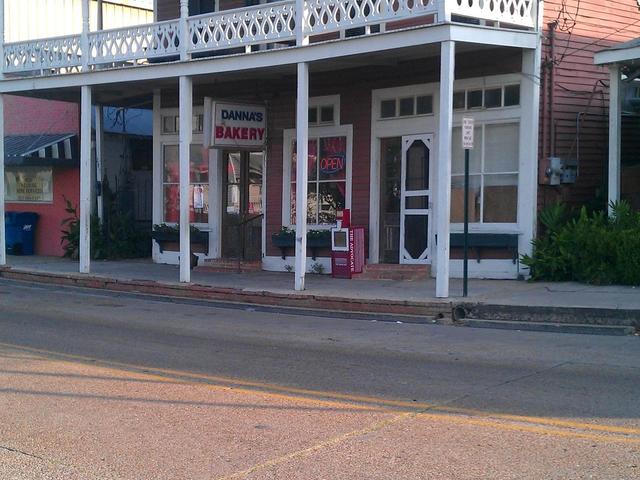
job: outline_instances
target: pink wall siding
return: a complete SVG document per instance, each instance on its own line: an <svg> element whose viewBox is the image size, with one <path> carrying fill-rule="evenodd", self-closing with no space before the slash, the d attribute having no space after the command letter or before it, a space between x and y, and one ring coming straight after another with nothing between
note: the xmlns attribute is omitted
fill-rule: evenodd
<svg viewBox="0 0 640 480"><path fill-rule="evenodd" d="M5 135L79 133L79 123L78 108L76 104L13 96L5 96ZM37 212L40 216L36 234L35 254L60 256L64 253L60 241L61 233L61 221L69 216L65 211L64 197L68 198L75 206L79 204L79 168L53 169L53 204L6 203L5 207L7 211Z"/></svg>

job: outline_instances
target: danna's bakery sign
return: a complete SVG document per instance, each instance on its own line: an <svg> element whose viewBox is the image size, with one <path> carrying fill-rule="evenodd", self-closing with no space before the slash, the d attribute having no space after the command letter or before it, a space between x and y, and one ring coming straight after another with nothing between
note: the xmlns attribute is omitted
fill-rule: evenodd
<svg viewBox="0 0 640 480"><path fill-rule="evenodd" d="M219 102L215 102L213 106L213 118L212 147L260 147L264 146L266 138L266 107L261 105L235 104Z"/></svg>

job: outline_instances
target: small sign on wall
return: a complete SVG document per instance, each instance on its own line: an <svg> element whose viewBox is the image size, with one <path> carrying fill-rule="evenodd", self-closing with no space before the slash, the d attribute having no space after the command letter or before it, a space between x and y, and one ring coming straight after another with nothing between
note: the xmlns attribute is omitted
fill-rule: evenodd
<svg viewBox="0 0 640 480"><path fill-rule="evenodd" d="M236 104L220 102L213 102L213 129L211 147L264 147L266 139L266 107L262 105Z"/></svg>
<svg viewBox="0 0 640 480"><path fill-rule="evenodd" d="M41 203L51 203L53 200L53 181L52 168L48 167L7 167L5 173L5 201L10 202Z"/></svg>

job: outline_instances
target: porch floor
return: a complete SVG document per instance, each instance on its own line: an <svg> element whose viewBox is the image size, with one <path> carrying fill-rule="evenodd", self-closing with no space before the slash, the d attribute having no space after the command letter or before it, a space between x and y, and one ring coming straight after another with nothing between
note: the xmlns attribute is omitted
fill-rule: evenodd
<svg viewBox="0 0 640 480"><path fill-rule="evenodd" d="M510 280L470 280L468 302L496 305L567 307L640 310L640 288L619 286L593 286L567 282L561 283L530 282ZM334 279L328 275L307 275L307 290L302 294L340 298L350 298L412 302L459 301L462 297L462 279L452 279L450 289L451 299L435 299L435 279L420 281L366 280ZM252 292L269 292L277 294L293 294L293 275L288 273L268 272L234 273L201 272L192 271L192 283L211 287L234 288ZM141 280L165 283L178 283L178 266L155 264L150 260L126 260L122 261L92 261L91 266L92 275L119 280ZM78 263L67 259L53 257L30 256L8 256L8 266L20 270L58 274L78 274Z"/></svg>

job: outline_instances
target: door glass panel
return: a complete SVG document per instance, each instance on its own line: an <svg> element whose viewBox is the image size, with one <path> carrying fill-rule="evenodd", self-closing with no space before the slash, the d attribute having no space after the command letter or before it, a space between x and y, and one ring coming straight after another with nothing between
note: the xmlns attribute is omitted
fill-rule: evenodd
<svg viewBox="0 0 640 480"><path fill-rule="evenodd" d="M227 200L226 213L231 214L238 215L240 212L240 186L236 184L229 184L227 187Z"/></svg>
<svg viewBox="0 0 640 480"><path fill-rule="evenodd" d="M249 155L249 184L262 184L263 166L263 160L264 154L261 152L251 152Z"/></svg>
<svg viewBox="0 0 640 480"><path fill-rule="evenodd" d="M231 184L235 184L240 182L241 174L241 155L238 151L233 153L229 153L227 159L227 183Z"/></svg>
<svg viewBox="0 0 640 480"><path fill-rule="evenodd" d="M405 215L404 222L405 231L404 232L404 247L405 249L412 259L418 259L427 248L428 228L428 215Z"/></svg>
<svg viewBox="0 0 640 480"><path fill-rule="evenodd" d="M380 248L380 261L384 263L399 263L400 231L401 162L402 146L402 137L382 138L380 142L381 162L381 180L380 187L381 191Z"/></svg>
<svg viewBox="0 0 640 480"><path fill-rule="evenodd" d="M415 140L406 152L406 190L429 190L429 150L425 144L420 140Z"/></svg>
<svg viewBox="0 0 640 480"><path fill-rule="evenodd" d="M411 196L405 198L405 205L406 209L428 209L428 196L422 195L420 196Z"/></svg>

